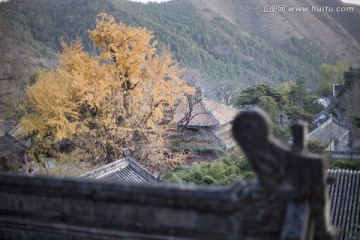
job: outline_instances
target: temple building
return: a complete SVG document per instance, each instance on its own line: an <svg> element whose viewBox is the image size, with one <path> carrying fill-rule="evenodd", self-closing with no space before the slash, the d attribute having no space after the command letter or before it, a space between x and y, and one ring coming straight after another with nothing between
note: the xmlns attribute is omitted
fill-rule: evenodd
<svg viewBox="0 0 360 240"><path fill-rule="evenodd" d="M234 118L239 112L239 110L214 101L203 98L197 101L191 102L191 100L183 101L179 104L175 111L173 121L176 123L180 133L175 142L177 147L181 149L193 151L214 151L219 150L232 151L236 143L231 134L231 123Z"/></svg>

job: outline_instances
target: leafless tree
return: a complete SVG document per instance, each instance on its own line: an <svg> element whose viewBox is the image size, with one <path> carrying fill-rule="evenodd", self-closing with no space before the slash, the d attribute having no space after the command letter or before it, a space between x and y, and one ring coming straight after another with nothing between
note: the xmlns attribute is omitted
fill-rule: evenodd
<svg viewBox="0 0 360 240"><path fill-rule="evenodd" d="M205 113L194 113L194 109L196 104L200 104L200 103L202 100L202 98L200 98L196 99L195 97L191 95L187 95L187 101L186 103L187 107L187 111L184 112L184 116L177 122L177 125L182 127L179 130L179 132L184 132L193 118L197 116Z"/></svg>
<svg viewBox="0 0 360 240"><path fill-rule="evenodd" d="M358 116L360 116L360 110L359 106L360 102L360 82L358 82L353 85L351 89L340 97L339 102L340 106L344 109L343 116L344 120L349 128L350 134L350 148L352 148L352 143L360 137L360 130L354 123L354 118Z"/></svg>
<svg viewBox="0 0 360 240"><path fill-rule="evenodd" d="M216 91L217 99L218 97L221 102L222 103L228 105L232 105L233 102L235 97L240 94L240 85L235 83L234 81L226 80L222 79L218 84L215 89Z"/></svg>

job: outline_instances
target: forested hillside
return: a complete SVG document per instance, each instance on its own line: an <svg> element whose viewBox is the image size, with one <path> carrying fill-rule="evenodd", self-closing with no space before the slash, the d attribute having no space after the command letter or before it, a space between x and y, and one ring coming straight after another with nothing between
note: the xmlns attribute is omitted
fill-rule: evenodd
<svg viewBox="0 0 360 240"><path fill-rule="evenodd" d="M293 34L298 25L292 29L287 25L288 36L284 38L283 31L277 31L283 26L281 21L277 20L272 23L272 27L265 31L271 31L271 36L281 35L282 42L271 41L253 30L265 21L276 17L266 18L258 16L255 12L246 12L254 15L247 19L244 12L255 3L229 1L216 13L216 6L220 6L218 1L176 0L159 4L154 3L144 4L120 0L15 0L0 4L0 23L1 41L0 52L2 56L1 66L9 66L0 68L0 76L9 76L23 72L23 82L28 81L28 76L34 76L34 69L46 67L53 67L55 63L55 54L61 50L60 43L61 38L68 40L79 38L84 44L87 51L91 53L95 51L88 38L88 29L94 28L96 15L101 12L107 12L125 23L139 27L145 27L154 32L161 49L170 49L175 59L183 67L187 67L188 79L202 80L201 84L207 93L213 97L222 97L215 94L222 94L216 90L220 83L239 89L258 83L264 83L274 86L286 81L304 78L311 84L315 85L318 75L319 65L325 62L332 63L347 57L353 62L359 54L349 46L342 56L336 55L336 52L326 51L330 43L307 39L308 34ZM344 36L351 40L351 36L341 29ZM303 24L311 25L313 20L309 19ZM341 45L333 45L338 49L343 49ZM204 8L199 8L199 2L203 3ZM348 29L354 29L354 26L348 24ZM332 20L338 28L340 24ZM237 14L239 18L231 18ZM262 26L257 31L262 31Z"/></svg>
<svg viewBox="0 0 360 240"><path fill-rule="evenodd" d="M331 1L325 0L283 0L272 2L261 0L245 1L247 0L230 0L226 1L218 0L193 0L199 11L205 16L212 17L217 14L227 19L247 32L260 37L272 43L280 46L292 36L303 39L308 39L318 44L326 53L335 55L339 58L344 59L352 65L358 65L360 58L360 33L358 24L360 21L360 6L344 4L341 0L335 0ZM281 9L276 8L280 6L284 7ZM340 12L335 12L338 7ZM309 7L308 11L303 9ZM347 7L352 7L352 9L347 9Z"/></svg>

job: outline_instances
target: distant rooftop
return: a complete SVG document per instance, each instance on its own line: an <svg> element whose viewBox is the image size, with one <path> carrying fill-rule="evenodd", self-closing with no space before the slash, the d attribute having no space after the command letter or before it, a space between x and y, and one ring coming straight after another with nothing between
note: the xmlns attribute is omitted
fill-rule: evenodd
<svg viewBox="0 0 360 240"><path fill-rule="evenodd" d="M8 133L12 135L12 133L11 133L18 124L18 122L14 121L12 121L0 120L0 136L4 136L6 132L7 133Z"/></svg>
<svg viewBox="0 0 360 240"><path fill-rule="evenodd" d="M91 179L96 179L114 182L158 182L159 180L153 175L148 171L142 167L131 158L121 158L121 159L84 174L79 177Z"/></svg>
<svg viewBox="0 0 360 240"><path fill-rule="evenodd" d="M193 109L192 116L190 121L188 125L190 127L205 127L223 125L228 123L232 121L237 114L238 114L239 110L228 106L224 104L218 103L211 100L205 99L201 99L194 104ZM175 111L174 116L174 122L179 123L189 111L189 106L188 101L182 101L179 105Z"/></svg>
<svg viewBox="0 0 360 240"><path fill-rule="evenodd" d="M309 140L318 141L325 145L331 144L334 141L340 141L344 139L348 134L349 130L344 127L340 124L335 121L331 116L329 119L320 125L320 126L309 133L308 138Z"/></svg>
<svg viewBox="0 0 360 240"><path fill-rule="evenodd" d="M220 150L224 148L224 144L221 141L214 133L209 130L205 129L200 129L197 131L193 131L189 130L179 134L179 135L176 142L176 146L182 149L191 150L207 151L214 150Z"/></svg>
<svg viewBox="0 0 360 240"><path fill-rule="evenodd" d="M360 172L340 169L340 170L328 170L329 176L336 177L335 183L332 184L330 188L331 212L331 218L334 225L339 228L344 230L340 239L342 240L351 239L359 239L360 236L354 232L359 232L359 228L356 226L360 226Z"/></svg>
<svg viewBox="0 0 360 240"><path fill-rule="evenodd" d="M0 120L0 157L4 157L4 156L8 158L9 156L18 157L23 157L26 149L27 148L31 145L31 139L29 138L24 139L20 137L16 136L19 130L19 123L15 121Z"/></svg>
<svg viewBox="0 0 360 240"><path fill-rule="evenodd" d="M17 155L22 154L25 152L26 146L24 145L16 139L7 133L3 134L5 135L0 135L0 156L13 155Z"/></svg>

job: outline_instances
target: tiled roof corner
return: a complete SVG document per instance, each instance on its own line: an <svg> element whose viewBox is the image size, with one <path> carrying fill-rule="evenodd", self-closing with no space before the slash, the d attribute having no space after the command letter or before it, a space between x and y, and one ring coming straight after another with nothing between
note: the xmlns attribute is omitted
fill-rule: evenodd
<svg viewBox="0 0 360 240"><path fill-rule="evenodd" d="M94 170L81 175L79 177L90 179L95 179L108 181L115 182L158 182L158 179L148 171L141 166L132 159L130 158L122 158L118 160Z"/></svg>
<svg viewBox="0 0 360 240"><path fill-rule="evenodd" d="M219 119L216 118L213 113L213 109L209 109L206 103L210 100L208 100L202 99L200 102L200 103L202 107L212 120L214 121L215 125L219 125L220 123Z"/></svg>
<svg viewBox="0 0 360 240"><path fill-rule="evenodd" d="M212 118L216 120L219 125L223 125L228 123L232 121L239 112L239 110L235 108L228 106L224 104L212 101L213 100L204 99L202 102L204 106L204 107L212 117Z"/></svg>

